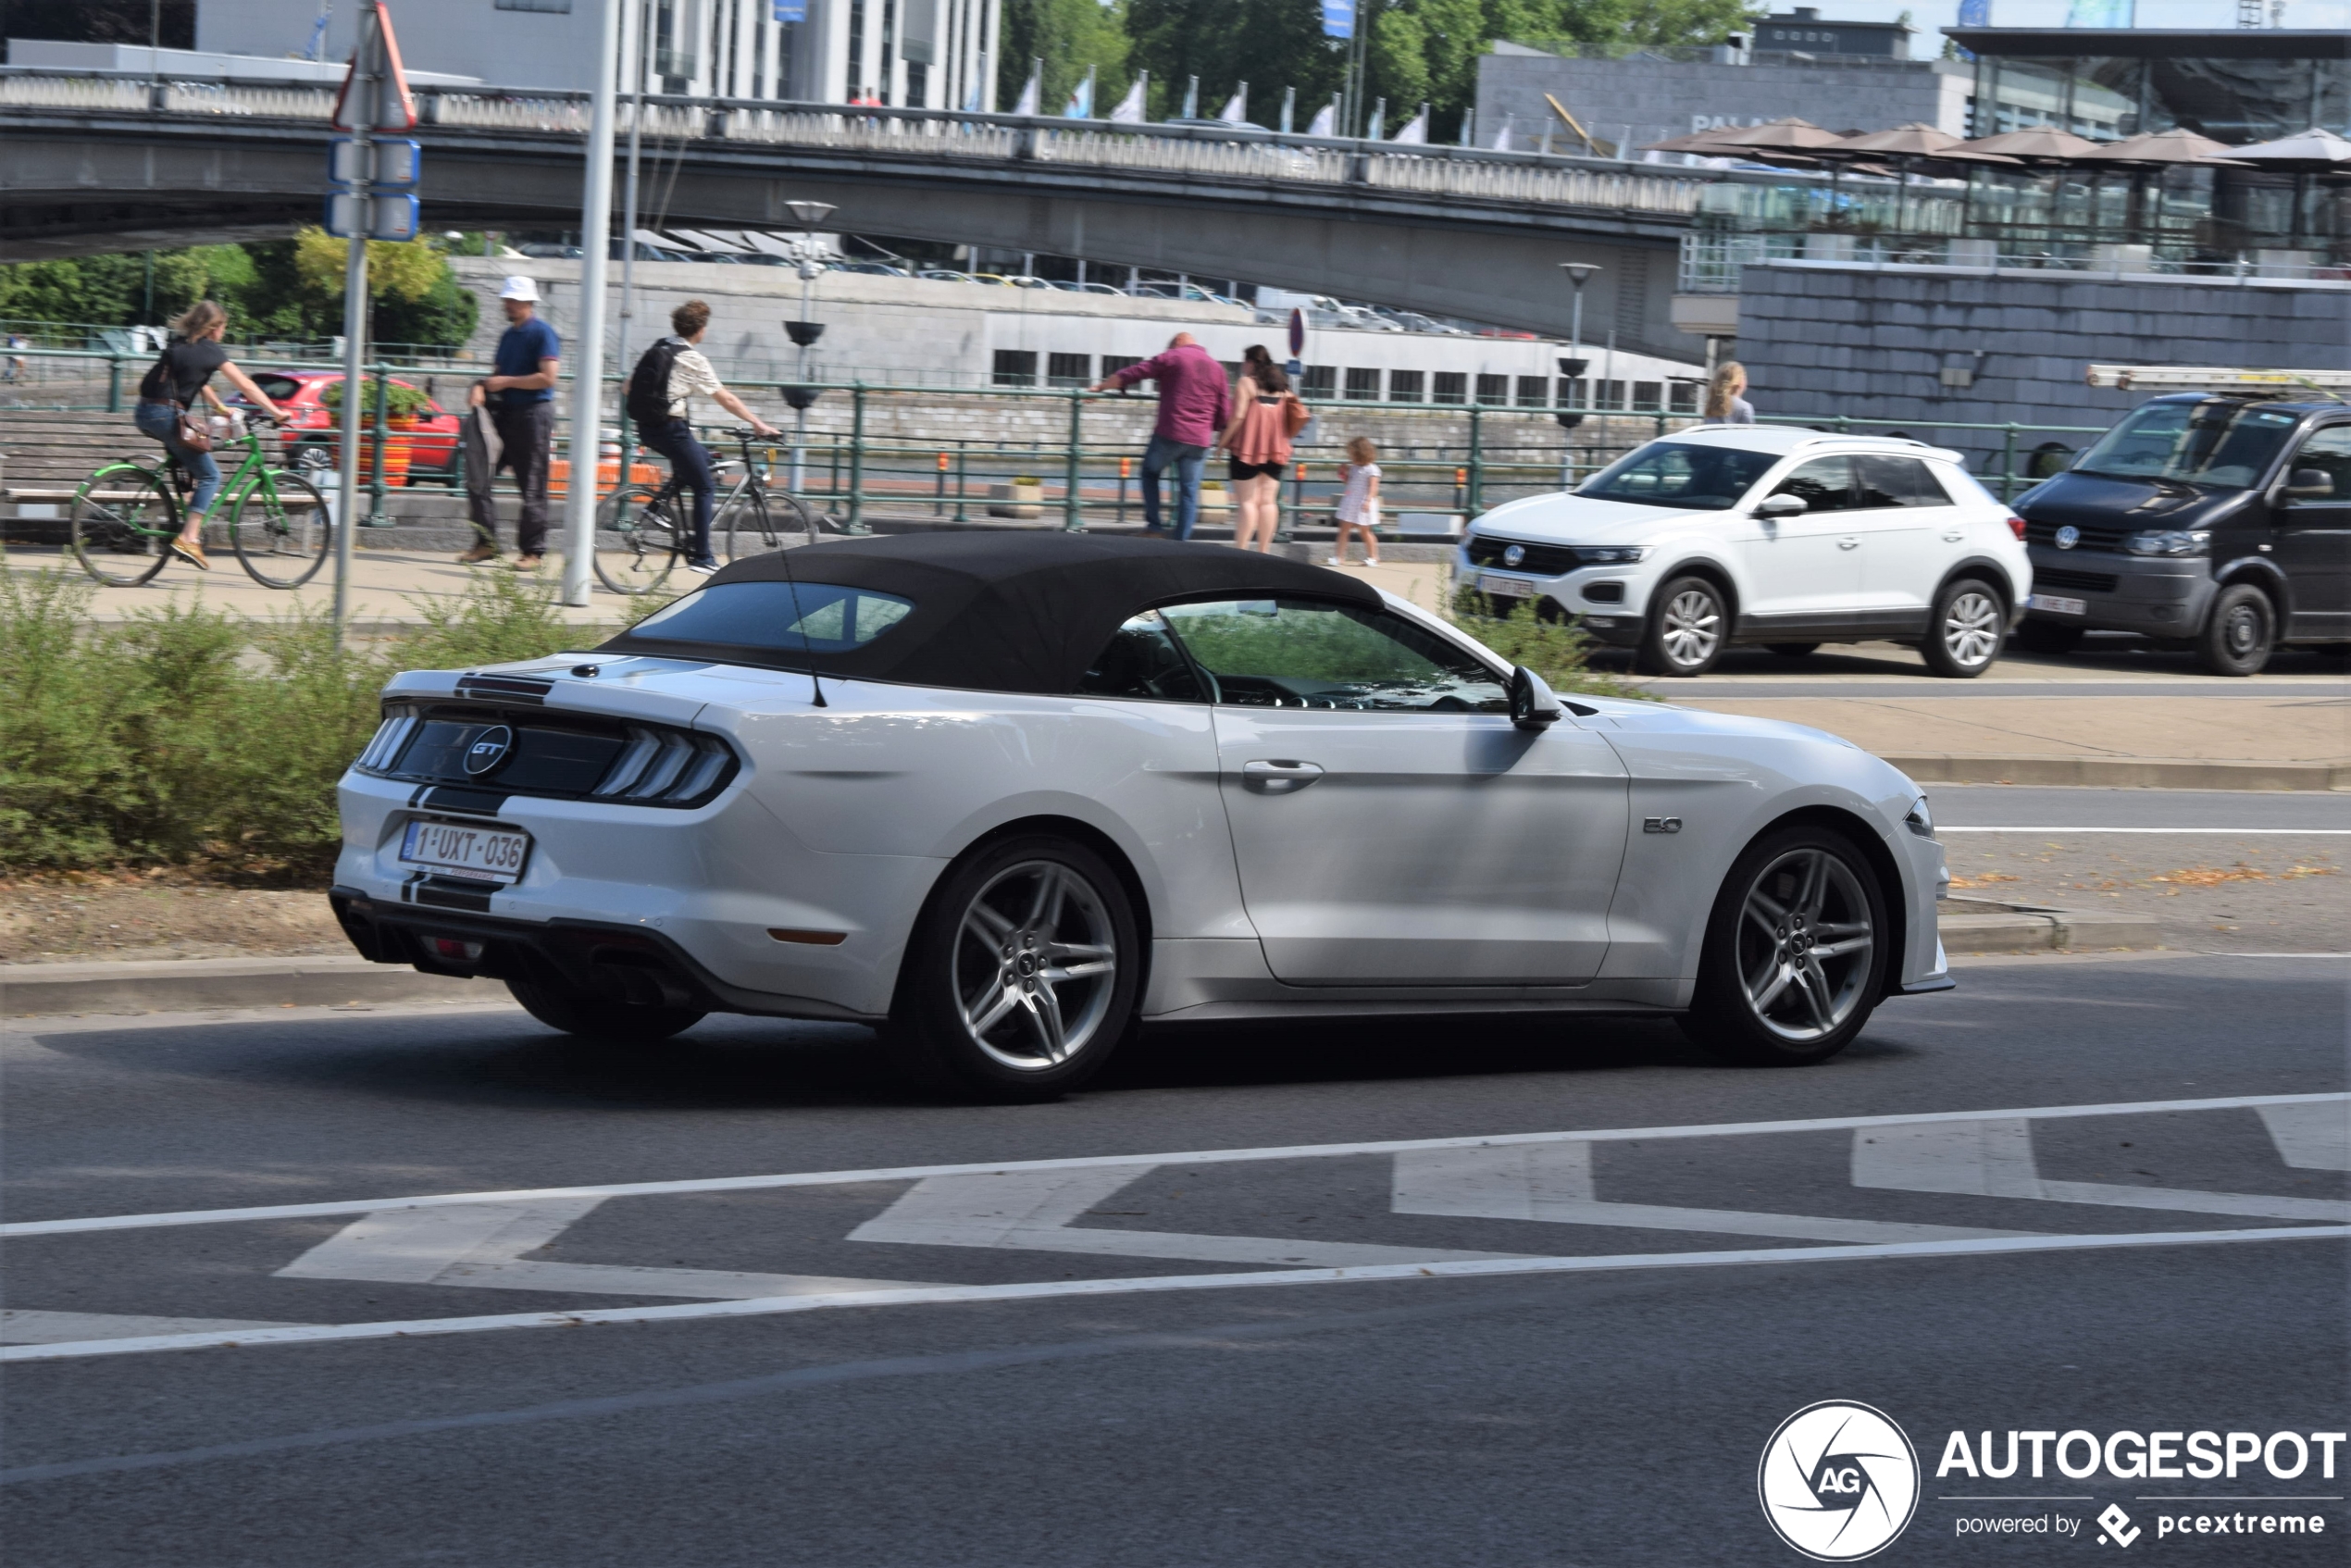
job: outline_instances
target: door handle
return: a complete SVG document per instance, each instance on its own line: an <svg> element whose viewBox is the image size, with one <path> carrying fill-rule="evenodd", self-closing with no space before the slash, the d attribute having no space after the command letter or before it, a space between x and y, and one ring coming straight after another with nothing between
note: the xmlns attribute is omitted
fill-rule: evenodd
<svg viewBox="0 0 2351 1568"><path fill-rule="evenodd" d="M1245 762L1242 768L1244 787L1255 791L1269 794L1292 793L1303 789L1323 776L1324 768L1312 763L1287 759L1266 759Z"/></svg>
<svg viewBox="0 0 2351 1568"><path fill-rule="evenodd" d="M1944 541L1956 543L1964 541L1965 535L1962 530L1954 529L1944 533L1941 537Z"/></svg>
<svg viewBox="0 0 2351 1568"><path fill-rule="evenodd" d="M1838 539L1837 543L1840 550L1850 550L1858 548L1860 541L1859 536L1846 536Z"/></svg>

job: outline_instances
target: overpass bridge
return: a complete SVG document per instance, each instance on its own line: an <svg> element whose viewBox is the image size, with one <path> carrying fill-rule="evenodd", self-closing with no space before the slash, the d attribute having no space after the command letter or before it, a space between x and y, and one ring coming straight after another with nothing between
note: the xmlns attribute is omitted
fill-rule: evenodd
<svg viewBox="0 0 2351 1568"><path fill-rule="evenodd" d="M1571 295L1556 264L1587 260L1603 268L1586 292L1585 340L1675 358L1701 358L1704 345L1670 324L1677 248L1709 181L1740 178L1586 158L1300 136L1247 130L738 100L648 98L643 112L648 218L685 227L791 229L789 200L831 202L837 229L1092 259L1338 294L1565 337ZM332 90L302 83L0 68L0 261L282 235L320 214ZM589 107L586 95L473 87L418 90L427 228L576 228Z"/></svg>

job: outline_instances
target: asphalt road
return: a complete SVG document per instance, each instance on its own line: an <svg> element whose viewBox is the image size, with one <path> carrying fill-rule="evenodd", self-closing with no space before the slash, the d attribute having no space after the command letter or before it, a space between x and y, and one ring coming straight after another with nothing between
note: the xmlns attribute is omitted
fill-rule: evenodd
<svg viewBox="0 0 2351 1568"><path fill-rule="evenodd" d="M1955 993L1890 1002L1855 1049L1823 1068L1776 1074L1714 1067L1654 1023L1541 1021L1178 1031L1150 1038L1094 1091L1049 1107L959 1109L907 1100L849 1028L715 1019L650 1056L582 1052L506 1008L14 1023L1 1061L11 1225L177 1211L342 1205L330 1213L14 1237L9 1251L12 1357L0 1436L0 1528L25 1568L438 1563L872 1565L1796 1562L1757 1504L1757 1464L1775 1426L1815 1400L1863 1400L1900 1424L1923 1463L1915 1517L1882 1562L2046 1562L2092 1551L2110 1501L2168 1562L2340 1562L2345 1452L2332 1477L1986 1482L1934 1474L1951 1431L2341 1430L2346 1374L2342 1101L2283 1101L2345 1089L2344 963L2170 956L1976 964ZM312 1325L280 1343L86 1355L58 1343L184 1330L189 1322ZM2326 1537L2156 1537L2159 1513L2196 1510L2321 1517ZM777 1312L777 1276L890 1287L864 1305ZM2052 1519L2051 1535L1960 1537L1961 1519ZM408 1194L508 1194L430 1210L382 1206ZM545 1189L663 1181L691 1188L618 1196ZM745 1186L775 1173L862 1173L859 1180ZM1485 1149L1362 1147L1536 1134ZM592 1308L634 1322L513 1327Z"/></svg>

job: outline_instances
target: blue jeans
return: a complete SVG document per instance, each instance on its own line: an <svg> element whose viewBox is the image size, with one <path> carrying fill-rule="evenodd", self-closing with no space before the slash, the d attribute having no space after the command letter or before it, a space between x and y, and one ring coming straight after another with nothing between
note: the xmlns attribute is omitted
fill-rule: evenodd
<svg viewBox="0 0 2351 1568"><path fill-rule="evenodd" d="M1161 476L1172 462L1176 470L1176 526L1174 536L1180 541L1191 539L1198 518L1200 493L1207 446L1178 442L1155 433L1147 446L1141 467L1141 502L1147 529L1161 530Z"/></svg>
<svg viewBox="0 0 2351 1568"><path fill-rule="evenodd" d="M189 451L178 439L179 410L173 404L139 401L134 410L134 423L142 432L158 441L193 478L195 488L187 510L193 514L207 514L221 487L221 474L212 453Z"/></svg>
<svg viewBox="0 0 2351 1568"><path fill-rule="evenodd" d="M712 559L710 535L714 504L714 478L708 452L692 434L689 421L674 418L660 427L642 427L640 432L644 444L670 461L674 476L693 493L692 538L689 553L690 562L699 563Z"/></svg>

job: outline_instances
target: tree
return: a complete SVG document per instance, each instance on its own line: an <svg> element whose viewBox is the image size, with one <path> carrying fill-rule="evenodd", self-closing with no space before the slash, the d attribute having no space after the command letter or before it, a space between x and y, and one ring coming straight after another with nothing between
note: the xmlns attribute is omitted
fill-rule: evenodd
<svg viewBox="0 0 2351 1568"><path fill-rule="evenodd" d="M1133 44L1129 64L1152 72L1150 112L1155 119L1178 114L1189 77L1200 77L1200 114L1213 116L1242 81L1250 83L1250 119L1262 125L1275 126L1285 90L1296 88L1302 121L1340 85L1346 66L1342 50L1322 35L1318 0L1128 0L1127 27Z"/></svg>
<svg viewBox="0 0 2351 1568"><path fill-rule="evenodd" d="M1097 70L1096 114L1104 115L1131 81L1128 67L1129 43L1124 0L1003 0L997 95L999 108L1008 112L1018 99L1036 58L1044 61L1039 109L1044 114L1058 114L1090 68Z"/></svg>
<svg viewBox="0 0 2351 1568"><path fill-rule="evenodd" d="M0 0L0 37L98 43L148 44L152 23L159 21L161 47L189 49L194 48L196 0L162 0L158 18L151 10L150 0Z"/></svg>

